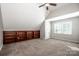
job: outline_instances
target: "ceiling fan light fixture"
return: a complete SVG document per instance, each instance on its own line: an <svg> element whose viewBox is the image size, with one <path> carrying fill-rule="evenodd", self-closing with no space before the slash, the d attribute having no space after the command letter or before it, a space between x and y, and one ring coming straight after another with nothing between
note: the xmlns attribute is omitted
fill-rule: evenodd
<svg viewBox="0 0 79 59"><path fill-rule="evenodd" d="M46 8L47 11L49 9L47 5Z"/></svg>
<svg viewBox="0 0 79 59"><path fill-rule="evenodd" d="M40 4L39 8L45 6L47 11L49 8L49 6L56 6L56 3L45 3L41 5Z"/></svg>
<svg viewBox="0 0 79 59"><path fill-rule="evenodd" d="M46 6L49 6L49 4L46 4Z"/></svg>

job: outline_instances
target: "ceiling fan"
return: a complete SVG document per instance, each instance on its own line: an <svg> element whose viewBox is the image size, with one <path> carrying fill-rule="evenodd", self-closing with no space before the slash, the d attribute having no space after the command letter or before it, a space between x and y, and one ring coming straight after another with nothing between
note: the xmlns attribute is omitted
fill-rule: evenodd
<svg viewBox="0 0 79 59"><path fill-rule="evenodd" d="M45 6L46 6L46 10L50 9L47 7L52 6L56 6L58 4L54 3L45 3L41 5L40 4L39 8Z"/></svg>

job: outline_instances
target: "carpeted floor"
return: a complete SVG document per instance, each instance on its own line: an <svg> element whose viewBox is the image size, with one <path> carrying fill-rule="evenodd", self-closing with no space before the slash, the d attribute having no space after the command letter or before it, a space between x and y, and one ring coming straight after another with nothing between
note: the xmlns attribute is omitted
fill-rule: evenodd
<svg viewBox="0 0 79 59"><path fill-rule="evenodd" d="M32 39L34 40L23 41L15 43L9 44L4 45L2 51L0 51L0 55L3 56L79 56L79 44L72 43L59 40L51 39L46 40L38 39Z"/></svg>

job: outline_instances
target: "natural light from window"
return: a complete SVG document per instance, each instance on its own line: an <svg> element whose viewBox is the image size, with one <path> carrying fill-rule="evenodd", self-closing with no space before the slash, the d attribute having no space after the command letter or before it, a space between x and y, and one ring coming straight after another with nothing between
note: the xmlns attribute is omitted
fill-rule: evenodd
<svg viewBox="0 0 79 59"><path fill-rule="evenodd" d="M54 23L54 33L61 34L72 34L72 21L67 21L65 22L58 22Z"/></svg>

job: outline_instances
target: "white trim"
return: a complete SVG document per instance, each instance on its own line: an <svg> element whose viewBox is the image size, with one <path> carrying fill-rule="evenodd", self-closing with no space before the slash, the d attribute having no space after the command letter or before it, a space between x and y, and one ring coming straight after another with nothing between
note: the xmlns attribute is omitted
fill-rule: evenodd
<svg viewBox="0 0 79 59"><path fill-rule="evenodd" d="M76 12L75 12L64 15L56 17L46 20L47 21L57 21L58 20L70 18L79 16L79 11L78 11Z"/></svg>
<svg viewBox="0 0 79 59"><path fill-rule="evenodd" d="M54 39L63 41L68 42L79 44L79 41L75 41L64 39L59 39L55 37L56 38L51 38Z"/></svg>
<svg viewBox="0 0 79 59"><path fill-rule="evenodd" d="M2 50L3 44L0 46L0 52Z"/></svg>

